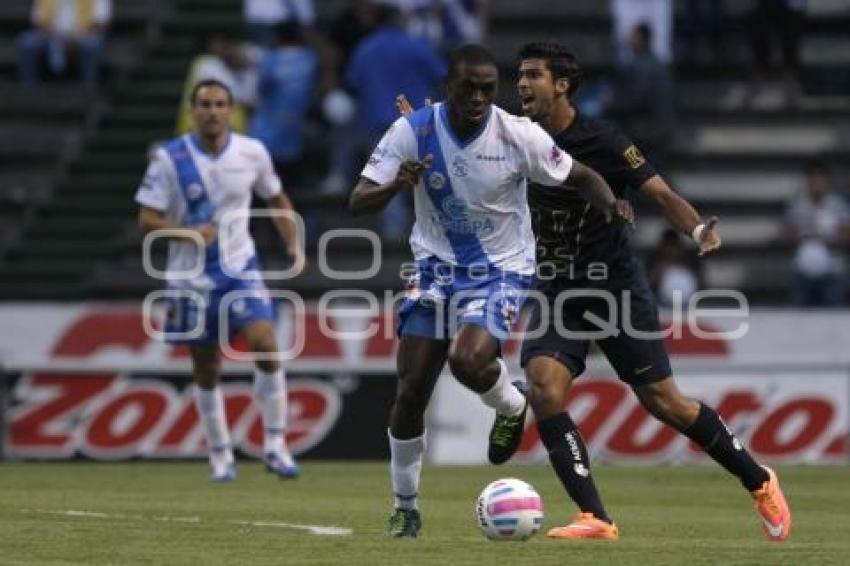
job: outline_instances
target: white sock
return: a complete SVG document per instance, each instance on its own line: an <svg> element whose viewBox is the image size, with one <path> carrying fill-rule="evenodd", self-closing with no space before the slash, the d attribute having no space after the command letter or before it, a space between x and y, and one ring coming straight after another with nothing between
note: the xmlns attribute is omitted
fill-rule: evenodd
<svg viewBox="0 0 850 566"><path fill-rule="evenodd" d="M288 454L285 439L287 400L286 385L282 368L270 373L255 368L253 388L255 398L260 407L262 417L264 434L264 453L276 453L282 456Z"/></svg>
<svg viewBox="0 0 850 566"><path fill-rule="evenodd" d="M489 390L479 395L486 405L496 410L497 414L509 416L515 416L520 414L526 406L526 398L510 381L507 365L501 358L496 358L500 368L500 374L494 386Z"/></svg>
<svg viewBox="0 0 850 566"><path fill-rule="evenodd" d="M391 476L396 508L413 509L418 509L418 495L422 464L426 443L425 433L416 438L405 440L395 439L389 431L388 432L391 454Z"/></svg>
<svg viewBox="0 0 850 566"><path fill-rule="evenodd" d="M214 466L218 463L225 462L229 463L233 461L233 456L230 437L226 419L223 396L219 387L215 387L211 389L204 389L195 385L195 403L204 429L209 450L210 461Z"/></svg>

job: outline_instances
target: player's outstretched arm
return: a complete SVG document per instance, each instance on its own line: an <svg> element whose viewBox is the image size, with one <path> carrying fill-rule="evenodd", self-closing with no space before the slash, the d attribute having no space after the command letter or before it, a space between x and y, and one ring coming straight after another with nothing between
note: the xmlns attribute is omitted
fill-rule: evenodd
<svg viewBox="0 0 850 566"><path fill-rule="evenodd" d="M674 191L660 175L654 175L641 186L641 191L657 205L669 223L681 232L693 237L699 247L699 256L710 254L720 248L721 240L716 228L719 219L715 216L703 223L698 213L692 205Z"/></svg>
<svg viewBox="0 0 850 566"><path fill-rule="evenodd" d="M422 173L425 169L430 167L433 159L431 155L427 155L424 159L408 161L402 163L396 176L392 181L384 184L379 184L365 177L361 177L351 194L349 201L350 212L355 215L375 213L383 209L389 202L395 194L404 189L411 189L417 184Z"/></svg>
<svg viewBox="0 0 850 566"><path fill-rule="evenodd" d="M618 200L608 184L597 172L575 160L565 183L575 188L587 201L604 212L608 221L614 218L629 224L634 223L634 212L629 202L625 200Z"/></svg>

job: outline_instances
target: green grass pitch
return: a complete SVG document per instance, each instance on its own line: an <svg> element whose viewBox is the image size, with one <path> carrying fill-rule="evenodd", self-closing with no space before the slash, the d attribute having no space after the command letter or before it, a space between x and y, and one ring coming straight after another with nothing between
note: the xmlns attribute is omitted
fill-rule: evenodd
<svg viewBox="0 0 850 566"><path fill-rule="evenodd" d="M765 542L749 499L737 483L713 466L596 467L595 474L609 509L622 529L620 542L548 540L542 533L527 542L489 542L480 535L473 519L473 505L479 491L494 478L514 476L533 483L545 500L546 528L566 521L574 511L548 466L462 467L425 467L421 492L424 527L418 540L392 540L383 533L390 506L387 463L305 462L301 479L283 482L266 473L257 462L240 462L238 481L225 486L208 483L205 463L0 463L0 565L20 565L300 565L521 565L638 564L642 566L715 564L850 565L850 473L846 467L779 467L780 477L795 515L791 540L781 544ZM325 530L311 531L309 526L350 528L348 536Z"/></svg>

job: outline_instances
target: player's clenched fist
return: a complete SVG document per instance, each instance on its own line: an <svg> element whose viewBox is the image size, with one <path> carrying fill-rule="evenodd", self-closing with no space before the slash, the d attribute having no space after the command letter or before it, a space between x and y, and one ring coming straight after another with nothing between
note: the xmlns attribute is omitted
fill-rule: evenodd
<svg viewBox="0 0 850 566"><path fill-rule="evenodd" d="M634 225L635 215L632 204L628 200L622 199L617 199L612 207L611 214L616 222L629 225Z"/></svg>
<svg viewBox="0 0 850 566"><path fill-rule="evenodd" d="M718 250L721 246L721 239L716 228L716 226L719 221L718 217L713 216L705 223L695 238L699 247L699 256L704 256L712 253Z"/></svg>
<svg viewBox="0 0 850 566"><path fill-rule="evenodd" d="M421 160L414 160L406 161L402 163L396 176L396 183L400 185L404 188L414 188L418 183L421 175L424 170L430 167L433 161L433 156L429 154Z"/></svg>

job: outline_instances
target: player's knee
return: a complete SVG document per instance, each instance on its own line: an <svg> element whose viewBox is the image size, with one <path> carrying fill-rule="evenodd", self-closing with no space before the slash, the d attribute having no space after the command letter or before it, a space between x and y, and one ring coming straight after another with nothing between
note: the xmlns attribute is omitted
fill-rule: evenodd
<svg viewBox="0 0 850 566"><path fill-rule="evenodd" d="M267 373L275 373L280 369L281 365L279 361L274 359L265 359L263 360L257 360L255 363L256 367L261 371Z"/></svg>
<svg viewBox="0 0 850 566"><path fill-rule="evenodd" d="M275 372L280 368L279 360L276 359L277 347L273 336L262 335L252 340L250 346L252 352L258 355L259 359L254 363L262 371L270 373Z"/></svg>
<svg viewBox="0 0 850 566"><path fill-rule="evenodd" d="M547 418L559 413L563 410L563 402L564 392L556 380L543 377L534 378L529 375L527 397L530 405L535 415L538 420Z"/></svg>
<svg viewBox="0 0 850 566"><path fill-rule="evenodd" d="M196 383L203 389L212 389L217 383L220 370L220 363L211 361L209 362L196 363L193 372L193 376Z"/></svg>
<svg viewBox="0 0 850 566"><path fill-rule="evenodd" d="M269 354L273 354L278 350L273 336L267 335L261 335L251 340L250 346L253 352L266 355Z"/></svg>
<svg viewBox="0 0 850 566"><path fill-rule="evenodd" d="M483 380L482 374L492 361L483 348L472 348L466 350L454 349L450 352L448 360L451 371L460 382L474 390L482 389L480 384Z"/></svg>
<svg viewBox="0 0 850 566"><path fill-rule="evenodd" d="M646 410L659 420L679 430L683 430L693 422L699 406L696 402L682 395L675 388L663 387L652 384L635 389L637 396Z"/></svg>
<svg viewBox="0 0 850 566"><path fill-rule="evenodd" d="M572 382L572 374L566 367L546 356L534 356L527 361L525 366L528 389L527 397L537 419L541 420L558 414L563 411L566 396Z"/></svg>

